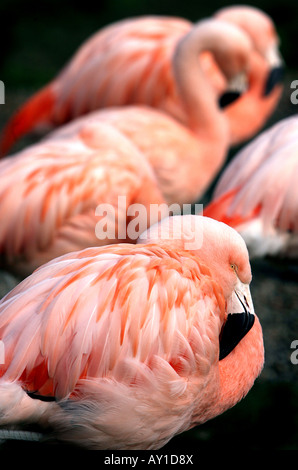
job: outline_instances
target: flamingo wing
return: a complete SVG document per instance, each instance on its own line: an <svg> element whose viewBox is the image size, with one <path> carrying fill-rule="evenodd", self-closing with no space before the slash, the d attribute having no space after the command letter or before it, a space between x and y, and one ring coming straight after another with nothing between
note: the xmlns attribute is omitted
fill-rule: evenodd
<svg viewBox="0 0 298 470"><path fill-rule="evenodd" d="M72 118L99 107L103 107L133 103L144 103L159 107L168 94L172 79L171 74L171 59L176 42L190 29L191 25L187 20L175 18L149 16L149 17L132 20L125 20L107 27L100 31L83 44L74 57L57 78L57 86L59 90L55 107L57 113L55 118L61 122L65 121L67 113L71 112Z"/></svg>
<svg viewBox="0 0 298 470"><path fill-rule="evenodd" d="M149 200L154 203L163 201L148 163L133 145L117 131L109 126L99 124L95 127L85 126L79 135L74 138L63 141L50 140L31 147L1 162L0 169L1 185L0 196L1 214L0 243L1 251L9 262L23 261L37 265L63 253L103 243L95 234L95 227L99 219L94 212L99 204L110 204L115 210L115 224L126 226L126 208L128 204ZM118 196L126 196L125 205L118 211ZM108 243L115 243L117 233ZM143 190L149 191L143 196Z"/></svg>
<svg viewBox="0 0 298 470"><path fill-rule="evenodd" d="M296 185L295 181L298 169L298 163L295 151L297 140L298 122L296 117L292 117L278 123L264 132L246 147L236 156L223 174L215 190L213 200L203 213L207 216L214 217L235 227L257 216L261 217L265 226L271 225L284 231L289 230L297 231L297 209L298 205Z"/></svg>
<svg viewBox="0 0 298 470"><path fill-rule="evenodd" d="M0 337L5 346L5 364L0 367L4 380L21 380L25 389L43 395L54 395L60 399L73 393L79 380L95 378L120 382L130 385L159 379L165 388L170 387L170 394L179 395L184 391L190 376L199 383L207 380L208 370L218 361L220 329L224 321L224 308L225 304L221 290L211 278L207 268L198 264L194 257L186 252L179 256L173 251L152 245L121 245L92 248L62 256L41 267L21 283L3 299L0 305Z"/></svg>
<svg viewBox="0 0 298 470"><path fill-rule="evenodd" d="M4 129L0 145L0 152L5 154L17 139L34 130L60 125L69 120L98 108L131 103L142 103L162 109L166 111L171 110L179 114L181 110L174 91L175 85L172 73L171 61L173 52L178 39L190 29L191 23L186 20L176 18L151 16L129 20L124 20L106 27L95 34L85 42L56 78L29 99L12 118Z"/></svg>
<svg viewBox="0 0 298 470"><path fill-rule="evenodd" d="M218 172L218 163L200 159L200 146L195 136L184 126L171 117L152 108L138 105L134 106L115 107L95 111L72 121L52 132L47 138L56 139L66 139L80 134L82 129L87 125L95 127L103 122L113 126L133 142L150 164L155 175L160 189L166 201L171 204L181 204L196 201L206 185L209 178L210 171Z"/></svg>

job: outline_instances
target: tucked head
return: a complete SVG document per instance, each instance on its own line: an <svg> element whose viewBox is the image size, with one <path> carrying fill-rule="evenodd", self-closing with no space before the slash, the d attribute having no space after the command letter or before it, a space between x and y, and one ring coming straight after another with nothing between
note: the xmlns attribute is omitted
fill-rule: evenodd
<svg viewBox="0 0 298 470"><path fill-rule="evenodd" d="M206 217L195 215L185 215L183 216L175 216L163 219L160 223L154 225L140 236L138 243L151 243L156 242L159 244L174 247L178 249L188 250L197 256L200 261L208 267L211 272L213 277L221 286L224 292L225 297L229 298L238 281L247 285L251 282L251 271L248 252L244 241L240 235L233 229L225 224Z"/></svg>

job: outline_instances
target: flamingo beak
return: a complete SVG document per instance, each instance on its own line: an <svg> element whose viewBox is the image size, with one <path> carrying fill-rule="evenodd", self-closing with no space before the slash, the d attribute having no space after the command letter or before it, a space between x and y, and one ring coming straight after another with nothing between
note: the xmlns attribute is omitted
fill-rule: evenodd
<svg viewBox="0 0 298 470"><path fill-rule="evenodd" d="M275 45L270 47L270 48L265 55L267 61L270 67L270 71L265 85L264 92L263 91L264 96L268 96L272 91L276 85L282 82L284 78L285 70L284 62L280 54L276 45Z"/></svg>
<svg viewBox="0 0 298 470"><path fill-rule="evenodd" d="M228 314L227 319L222 329L220 337L220 347L219 360L223 359L233 350L249 331L252 327L254 323L255 317L254 309L250 293L249 286L238 281L236 288L228 302L227 309L228 307Z"/></svg>
<svg viewBox="0 0 298 470"><path fill-rule="evenodd" d="M219 107L222 109L229 105L235 101L246 91L248 87L248 83L246 74L242 72L237 75L229 81L227 89L219 98Z"/></svg>
<svg viewBox="0 0 298 470"><path fill-rule="evenodd" d="M229 91L222 94L219 99L219 107L222 109L229 105L238 99L238 98L242 95L238 92Z"/></svg>

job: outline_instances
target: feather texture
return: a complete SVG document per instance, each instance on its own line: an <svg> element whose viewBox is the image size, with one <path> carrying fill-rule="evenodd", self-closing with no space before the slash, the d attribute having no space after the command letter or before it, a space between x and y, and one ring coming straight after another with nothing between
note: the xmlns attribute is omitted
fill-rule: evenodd
<svg viewBox="0 0 298 470"><path fill-rule="evenodd" d="M202 216L200 225L204 232L204 245L193 252L184 248L182 238L178 247L168 236L166 240L150 241L150 229L145 238L146 244L123 244L95 247L66 254L43 265L6 295L0 303L0 338L5 348L5 363L0 365L0 425L34 422L52 428L56 437L93 448L102 449L144 449L159 448L176 434L212 418L232 406L248 392L263 365L263 346L261 328L256 317L250 331L246 332L223 360L219 360L220 340L228 314L238 314L240 304L235 301L235 292L245 296L247 307L254 316L248 285L251 278L247 251L243 240L233 229ZM176 228L182 221L187 235L196 216L169 217ZM238 271L231 269L230 259L237 259ZM42 401L37 396L54 397L55 401ZM216 244L218 248L216 257L211 255Z"/></svg>
<svg viewBox="0 0 298 470"><path fill-rule="evenodd" d="M0 205L1 209L0 222L0 251L8 264L12 264L27 272L58 255L90 246L117 242L120 237L119 231L127 238L126 227L128 222L127 206L139 202L148 210L150 202L160 204L164 202L149 164L136 148L124 135L108 124L84 125L80 134L64 140L48 140L32 146L5 160L0 162ZM100 220L108 220L113 233L102 240L96 235L96 227ZM112 209L107 215L95 212L100 203ZM119 198L124 196L124 205L119 205Z"/></svg>
<svg viewBox="0 0 298 470"><path fill-rule="evenodd" d="M68 396L72 392L77 381L85 377L115 377L124 384L139 380L138 368L154 367L155 356L163 357L179 374L177 380L194 372L198 359L202 360L206 356L215 360L218 354L218 346L214 340L219 334L224 317L215 297L206 295L206 291L211 294L214 288L212 281L202 277L198 263L191 255L177 256L172 252L150 246L137 247L133 250L125 245L114 248L108 247L98 252L91 248L80 253L67 255L41 268L25 282L25 294L18 294L19 289L24 289L22 284L13 294L6 296L0 311L15 310L14 316L2 314L0 321L0 329L3 337L14 337L14 332L20 330L22 334L17 343L6 344L6 353L12 359L4 376L12 380L22 377L26 384L30 376L29 390L40 392L44 389L44 382L36 389L41 362L46 371L45 383L52 382L51 393L61 398ZM69 274L65 274L65 265L73 268ZM35 292L35 304L33 309L31 291ZM208 315L213 327L208 331ZM149 286L154 277L154 287ZM202 340L193 341L193 336ZM205 338L209 338L207 349Z"/></svg>
<svg viewBox="0 0 298 470"><path fill-rule="evenodd" d="M264 132L239 152L224 172L216 186L212 202L204 211L205 215L226 222L238 230L246 240L252 255L261 256L267 254L297 256L298 208L298 195L296 182L298 171L298 162L296 149L298 134L298 121L296 117L290 117L279 122Z"/></svg>

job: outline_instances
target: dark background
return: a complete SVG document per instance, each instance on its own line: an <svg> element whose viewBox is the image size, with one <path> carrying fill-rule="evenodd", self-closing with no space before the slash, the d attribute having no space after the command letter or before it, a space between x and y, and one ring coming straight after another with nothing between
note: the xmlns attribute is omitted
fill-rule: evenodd
<svg viewBox="0 0 298 470"><path fill-rule="evenodd" d="M289 264L272 260L252 261L253 279L251 289L256 311L263 326L266 355L266 362L263 372L246 398L232 409L202 426L174 438L163 450L168 453L217 449L261 450L298 449L298 366L291 363L291 343L298 338L298 263ZM207 2L188 0L141 0L69 1L47 0L38 2L34 0L1 0L0 9L0 80L4 80L6 91L6 105L0 105L0 129L15 110L35 91L52 79L85 39L103 26L123 18L147 14L157 14L183 17L193 21L212 15L217 9L231 3L211 0ZM281 51L287 66L283 96L277 109L268 122L267 127L285 117L296 113L298 108L290 102L290 82L298 78L297 48L298 0L260 0L250 4L265 10L273 19L281 40ZM19 447L31 450L46 445L26 443L7 442L0 446L0 450L13 450ZM17 281L3 273L0 277L0 290L11 286ZM229 158L236 152L232 149ZM210 191L204 199L209 199ZM22 145L31 140L23 141Z"/></svg>
<svg viewBox="0 0 298 470"><path fill-rule="evenodd" d="M217 0L211 0L207 2L187 0L104 0L95 1L45 0L41 1L31 0L0 0L0 16L1 20L0 37L1 50L0 61L1 78L9 88L18 87L31 87L40 86L53 77L84 40L94 32L105 25L123 18L147 14L153 14L179 16L195 21L213 14L215 10L231 3ZM282 51L287 64L291 68L296 68L297 48L297 32L298 4L297 0L257 0L253 3L247 3L258 7L266 11L274 20L282 42Z"/></svg>

